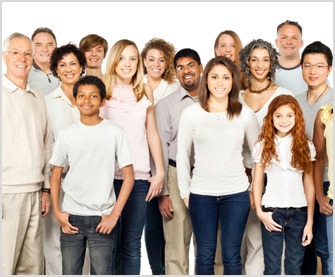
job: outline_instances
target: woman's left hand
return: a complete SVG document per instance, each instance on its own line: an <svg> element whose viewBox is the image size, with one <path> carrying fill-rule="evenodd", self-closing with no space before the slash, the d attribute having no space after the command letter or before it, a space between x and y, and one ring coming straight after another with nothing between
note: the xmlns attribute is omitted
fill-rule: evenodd
<svg viewBox="0 0 335 277"><path fill-rule="evenodd" d="M312 225L310 224L306 224L306 226L304 228L302 240L302 246L306 246L310 244L312 240L313 236L312 231Z"/></svg>
<svg viewBox="0 0 335 277"><path fill-rule="evenodd" d="M147 195L145 201L150 202L152 199L153 198L159 195L160 195L161 192L163 187L164 177L164 173L158 174L160 173L155 173L157 174L153 176L148 179L148 180L150 184L149 190Z"/></svg>

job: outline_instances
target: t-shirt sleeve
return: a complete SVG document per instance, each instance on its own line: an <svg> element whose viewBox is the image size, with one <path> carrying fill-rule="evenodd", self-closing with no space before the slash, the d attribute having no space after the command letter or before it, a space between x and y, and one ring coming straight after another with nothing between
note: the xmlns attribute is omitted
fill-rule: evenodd
<svg viewBox="0 0 335 277"><path fill-rule="evenodd" d="M311 157L311 161L315 161L316 159L316 150L314 144L310 141L308 141L308 144L310 149Z"/></svg>
<svg viewBox="0 0 335 277"><path fill-rule="evenodd" d="M61 167L64 167L66 163L68 155L66 149L64 145L64 138L63 133L61 130L60 132L57 139L56 140L53 152L51 158L49 162L52 166L53 165Z"/></svg>
<svg viewBox="0 0 335 277"><path fill-rule="evenodd" d="M261 157L262 147L260 142L257 142L254 147L253 150L252 154L252 158L255 164L256 163L260 163L261 159Z"/></svg>
<svg viewBox="0 0 335 277"><path fill-rule="evenodd" d="M118 133L116 141L116 151L115 153L116 157L115 157L118 162L120 168L130 165L134 163L134 158L125 132L121 126L120 125L120 130L119 128Z"/></svg>

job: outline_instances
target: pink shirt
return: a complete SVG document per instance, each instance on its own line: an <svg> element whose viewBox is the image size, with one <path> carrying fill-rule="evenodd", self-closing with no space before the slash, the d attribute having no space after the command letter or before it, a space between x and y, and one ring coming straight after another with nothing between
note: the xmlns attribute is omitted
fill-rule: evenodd
<svg viewBox="0 0 335 277"><path fill-rule="evenodd" d="M142 179L143 180L147 180L150 176L150 165L149 150L146 131L146 120L147 110L152 104L145 95L140 101L137 102L132 86L116 85L114 89L111 97L100 110L100 116L103 118L108 119L122 126L126 133L130 146L135 158L135 162L133 165L136 180ZM123 179L122 171L116 164L115 173L115 179Z"/></svg>

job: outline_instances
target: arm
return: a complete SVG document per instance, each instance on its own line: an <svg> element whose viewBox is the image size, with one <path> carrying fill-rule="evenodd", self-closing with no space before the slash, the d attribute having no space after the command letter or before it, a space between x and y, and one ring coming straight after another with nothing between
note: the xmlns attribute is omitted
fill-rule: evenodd
<svg viewBox="0 0 335 277"><path fill-rule="evenodd" d="M133 166L129 165L122 168L123 176L124 176L124 180L122 184L120 192L115 205L112 211L109 215L102 215L102 219L100 223L98 225L95 231L104 234L108 234L112 231L116 224L127 201L133 187L134 183L134 175Z"/></svg>
<svg viewBox="0 0 335 277"><path fill-rule="evenodd" d="M149 148L155 165L155 171L156 169L155 175L149 178L150 186L148 193L145 200L149 202L154 197L160 194L163 186L164 176L165 175L164 171L161 144L158 132L156 126L154 110L153 99L153 93L151 87L145 84L145 88L148 98L153 104L148 108L147 113L146 124L147 136Z"/></svg>
<svg viewBox="0 0 335 277"><path fill-rule="evenodd" d="M315 198L315 192L313 180L313 165L311 161L311 169L309 173L304 172L303 179L304 187L304 191L306 196L307 204L308 209L307 220L304 230L302 240L302 246L306 246L310 244L313 237L312 231L313 221L314 210Z"/></svg>
<svg viewBox="0 0 335 277"><path fill-rule="evenodd" d="M314 181L316 200L318 201L320 209L320 213L330 215L333 211L333 207L329 204L330 198L324 195L323 186L323 182L324 170L327 159L326 148L326 141L324 135L325 125L322 123L321 118L322 110L320 110L317 115L315 120L314 129L313 142L316 149L316 159L314 165Z"/></svg>
<svg viewBox="0 0 335 277"><path fill-rule="evenodd" d="M54 165L53 167L52 174L50 179L51 185L51 193L53 201L54 214L57 219L59 222L62 228L63 233L68 234L74 234L78 233L78 228L75 227L70 224L68 219L70 215L69 213L63 212L60 211L59 201L60 195L61 178L63 167L61 167Z"/></svg>

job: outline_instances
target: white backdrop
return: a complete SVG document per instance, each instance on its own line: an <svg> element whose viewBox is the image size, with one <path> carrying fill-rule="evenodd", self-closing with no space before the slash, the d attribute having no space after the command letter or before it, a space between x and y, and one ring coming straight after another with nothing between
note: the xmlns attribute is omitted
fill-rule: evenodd
<svg viewBox="0 0 335 277"><path fill-rule="evenodd" d="M133 40L141 51L146 42L153 37L162 38L174 44L177 51L187 47L195 49L199 54L204 66L214 55L213 47L215 39L219 32L226 30L234 30L240 37L244 46L253 39L263 38L275 45L277 25L286 20L297 21L303 28L304 47L312 42L319 40L333 49L333 2L247 2L196 2L162 2L158 3L138 2L111 3L103 2L58 2L46 3L28 2L22 3L18 2L10 3L2 3L2 41L14 32L20 32L30 37L35 29L39 27L50 27L57 37L58 47L71 41L79 45L80 39L88 34L95 33L105 38L109 44L109 49L117 40L125 38ZM142 247L142 267L141 274L151 274L150 268L146 258L145 247ZM193 260L191 255L190 273L193 274ZM328 77L331 85L333 85L333 75ZM5 73L6 67L2 62L2 72ZM103 62L103 72L107 63Z"/></svg>

